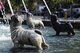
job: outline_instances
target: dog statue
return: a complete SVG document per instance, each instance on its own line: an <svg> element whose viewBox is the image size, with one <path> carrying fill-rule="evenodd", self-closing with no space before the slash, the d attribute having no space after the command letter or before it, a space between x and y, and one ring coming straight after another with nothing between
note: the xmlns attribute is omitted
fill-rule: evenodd
<svg viewBox="0 0 80 53"><path fill-rule="evenodd" d="M44 22L43 24L42 20L36 20L32 18L32 14L28 13L26 13L26 17L27 17L26 21L28 26L30 27L28 28L36 28L40 29L41 28L46 28L44 26Z"/></svg>
<svg viewBox="0 0 80 53"><path fill-rule="evenodd" d="M24 21L22 18L22 17L15 15L14 14L11 18L10 24L11 36L12 40L14 44L14 47L17 47L15 46L19 47L23 47L25 45L30 45L35 46L39 49L42 50L46 48L47 46L48 48L48 45L45 41L44 37L43 37L41 32L38 31L40 30L37 30L33 29L35 30L28 29L24 29L22 26L22 21Z"/></svg>
<svg viewBox="0 0 80 53"><path fill-rule="evenodd" d="M50 15L52 26L56 32L56 35L59 35L60 32L67 32L69 36L70 35L75 35L73 28L73 26L69 23L60 23L58 20L56 15Z"/></svg>

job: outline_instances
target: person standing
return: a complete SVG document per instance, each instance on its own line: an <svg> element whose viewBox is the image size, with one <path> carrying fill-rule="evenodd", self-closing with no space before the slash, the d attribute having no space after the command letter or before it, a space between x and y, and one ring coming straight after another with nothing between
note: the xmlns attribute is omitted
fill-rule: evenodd
<svg viewBox="0 0 80 53"><path fill-rule="evenodd" d="M0 0L0 19L1 23L5 24L6 23L4 17L3 19L4 11L4 6L2 0Z"/></svg>
<svg viewBox="0 0 80 53"><path fill-rule="evenodd" d="M4 6L1 0L0 1L0 17L3 18L3 14Z"/></svg>

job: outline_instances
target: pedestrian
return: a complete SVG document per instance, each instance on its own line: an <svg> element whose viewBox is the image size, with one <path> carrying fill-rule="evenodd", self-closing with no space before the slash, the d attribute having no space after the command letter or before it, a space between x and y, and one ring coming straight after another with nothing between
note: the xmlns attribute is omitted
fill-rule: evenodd
<svg viewBox="0 0 80 53"><path fill-rule="evenodd" d="M3 14L4 6L1 0L0 1L0 17L3 18Z"/></svg>
<svg viewBox="0 0 80 53"><path fill-rule="evenodd" d="M5 24L6 23L3 17L4 13L4 6L2 0L0 0L0 21Z"/></svg>

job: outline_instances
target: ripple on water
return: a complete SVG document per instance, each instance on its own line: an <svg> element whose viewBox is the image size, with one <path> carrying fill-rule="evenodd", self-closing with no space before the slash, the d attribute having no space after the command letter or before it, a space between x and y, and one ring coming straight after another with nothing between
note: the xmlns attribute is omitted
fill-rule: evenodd
<svg viewBox="0 0 80 53"><path fill-rule="evenodd" d="M43 30L43 33L46 34L47 36L45 36L45 38L47 42L50 45L50 48L46 51L50 53L54 52L54 53L67 53L68 52L74 53L74 51L76 51L77 50L79 52L79 49L80 49L80 31L79 30L75 30L76 35L75 36L70 37L62 35L62 36L53 36L53 37L51 37L52 34L55 34L55 31L52 28L47 28ZM75 50L75 49L77 49ZM46 30L46 31L45 30ZM49 51L48 51L49 50ZM71 50L71 51L70 51ZM73 51L74 50L74 51Z"/></svg>

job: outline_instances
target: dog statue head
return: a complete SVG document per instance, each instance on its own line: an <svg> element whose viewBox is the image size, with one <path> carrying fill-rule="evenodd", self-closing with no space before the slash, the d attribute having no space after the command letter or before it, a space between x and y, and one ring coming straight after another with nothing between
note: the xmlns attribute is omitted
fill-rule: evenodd
<svg viewBox="0 0 80 53"><path fill-rule="evenodd" d="M56 22L57 20L57 15L52 14L50 15L51 21L52 22Z"/></svg>
<svg viewBox="0 0 80 53"><path fill-rule="evenodd" d="M26 17L28 18L33 16L33 14L29 12L26 12Z"/></svg>
<svg viewBox="0 0 80 53"><path fill-rule="evenodd" d="M23 18L17 15L12 15L11 18L10 23L16 26L19 25L21 25L24 20L23 19Z"/></svg>

